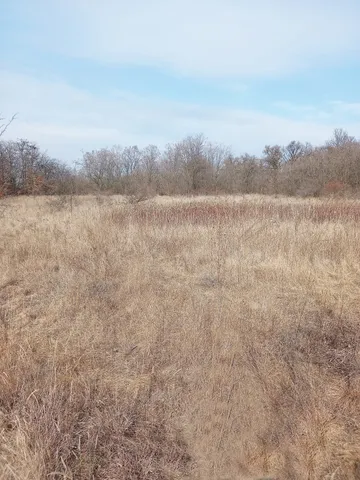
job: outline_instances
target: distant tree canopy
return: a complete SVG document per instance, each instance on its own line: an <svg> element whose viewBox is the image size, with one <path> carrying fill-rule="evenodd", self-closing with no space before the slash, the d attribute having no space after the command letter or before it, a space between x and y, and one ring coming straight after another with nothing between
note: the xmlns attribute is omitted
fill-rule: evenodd
<svg viewBox="0 0 360 480"><path fill-rule="evenodd" d="M256 156L246 153L236 157L229 146L211 142L202 134L190 135L177 142L169 144L161 151L155 144L144 147L116 145L112 147L89 151L84 151L76 169L48 156L37 144L25 139L6 141L0 138L0 196L19 194L51 194L103 192L124 194L128 195L138 193L146 196L158 194L257 193L307 196L360 190L360 142L340 128L334 130L333 136L322 145L316 147L294 140L285 145L265 145L262 156ZM0 115L0 137L11 124L13 118L6 122Z"/></svg>
<svg viewBox="0 0 360 480"><path fill-rule="evenodd" d="M71 177L70 169L63 164L51 158L39 149L36 144L24 139L14 141L0 141L0 196L15 194L48 194L61 192L61 189L68 189L67 185L70 181Z"/></svg>

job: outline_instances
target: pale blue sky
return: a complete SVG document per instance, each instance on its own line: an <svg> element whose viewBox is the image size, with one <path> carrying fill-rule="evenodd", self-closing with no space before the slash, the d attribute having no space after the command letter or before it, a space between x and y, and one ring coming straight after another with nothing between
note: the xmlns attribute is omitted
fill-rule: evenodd
<svg viewBox="0 0 360 480"><path fill-rule="evenodd" d="M83 150L118 144L157 144L161 147L188 134L202 132L212 140L232 145L234 153L260 153L266 143L286 143L294 139L320 144L329 137L335 127L344 127L355 137L360 137L360 3L356 0L335 1L331 0L251 0L152 0L0 0L0 112L6 117L18 111L18 119L7 132L7 138L25 137L36 141L52 155L67 161L77 160Z"/></svg>

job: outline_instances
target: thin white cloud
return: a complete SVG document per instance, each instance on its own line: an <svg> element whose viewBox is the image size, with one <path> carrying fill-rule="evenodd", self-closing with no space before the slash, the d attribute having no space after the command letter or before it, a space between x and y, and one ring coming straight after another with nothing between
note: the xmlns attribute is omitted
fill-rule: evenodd
<svg viewBox="0 0 360 480"><path fill-rule="evenodd" d="M15 33L43 50L56 51L70 56L87 58L102 62L148 65L165 68L188 76L233 77L277 75L296 71L321 64L336 64L359 52L360 34L358 23L360 8L354 0L305 0L301 1L277 0L195 0L101 0L34 0L30 2L23 0L21 15L27 17L27 31Z"/></svg>
<svg viewBox="0 0 360 480"><path fill-rule="evenodd" d="M306 104L302 104L284 101L273 102L274 107L290 114L295 115L297 119L301 119L304 121L314 122L315 121L328 121L332 119L334 113L334 109L329 109L328 105L320 107L318 106Z"/></svg>
<svg viewBox="0 0 360 480"><path fill-rule="evenodd" d="M274 106L283 110L286 111L298 113L306 113L313 112L317 110L315 106L314 105L302 104L298 104L290 102L284 101L278 101L273 103Z"/></svg>
<svg viewBox="0 0 360 480"><path fill-rule="evenodd" d="M334 101L330 103L332 104L333 108L340 112L345 113L349 113L358 116L360 116L360 102L350 102L338 101Z"/></svg>
<svg viewBox="0 0 360 480"><path fill-rule="evenodd" d="M82 91L63 83L48 83L23 75L0 71L0 85L2 113L8 117L14 112L19 112L19 116L6 133L6 138L17 138L21 137L36 141L53 156L69 161L78 159L82 150L88 150L119 144L144 146L152 142L163 148L167 142L178 140L188 134L202 132L212 140L232 145L235 153L260 153L264 145L277 143L284 144L294 139L311 142L315 144L321 143L331 136L334 127L338 126L338 118L334 116L334 123L329 122L297 120L289 119L285 116L273 115L259 111L236 108L213 107L167 101L156 98L144 98L125 92L114 92L101 96ZM360 131L360 122L340 125L348 129L350 134Z"/></svg>
<svg viewBox="0 0 360 480"><path fill-rule="evenodd" d="M279 101L273 103L273 106L285 112L291 113L304 120L331 120L336 118L340 121L344 120L348 123L350 117L359 117L360 121L360 102L348 102L337 100L326 102L319 106L303 104L293 102Z"/></svg>

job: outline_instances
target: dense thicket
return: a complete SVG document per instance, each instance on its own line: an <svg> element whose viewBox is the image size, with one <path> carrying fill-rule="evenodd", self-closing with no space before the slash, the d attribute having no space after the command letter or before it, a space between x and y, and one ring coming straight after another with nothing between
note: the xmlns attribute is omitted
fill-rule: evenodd
<svg viewBox="0 0 360 480"><path fill-rule="evenodd" d="M76 167L71 167L60 161L51 158L34 143L23 139L15 141L0 141L0 195L23 194L53 194L102 192L146 196L157 194L256 193L310 196L355 192L360 189L360 142L342 129L336 129L332 138L323 145L314 147L308 143L293 141L286 146L266 145L261 156L256 156L246 153L239 156L234 155L230 147L209 141L203 134L192 135L166 146L162 151L154 144L141 149L137 146L119 146L84 152Z"/></svg>

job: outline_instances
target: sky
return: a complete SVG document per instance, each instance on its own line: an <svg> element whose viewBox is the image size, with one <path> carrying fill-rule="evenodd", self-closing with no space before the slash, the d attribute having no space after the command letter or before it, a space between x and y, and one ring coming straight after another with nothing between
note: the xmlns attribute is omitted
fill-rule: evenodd
<svg viewBox="0 0 360 480"><path fill-rule="evenodd" d="M17 118L6 132L4 139L26 138L37 143L53 157L71 163L78 160L84 151L115 145L139 145L156 144L161 148L190 134L202 133L212 141L230 145L235 154L249 153L260 154L265 144L285 144L294 139L319 145L329 138L335 128L343 128L356 138L360 137L360 1L353 0L150 0L0 0L0 114L7 118L17 112Z"/></svg>

